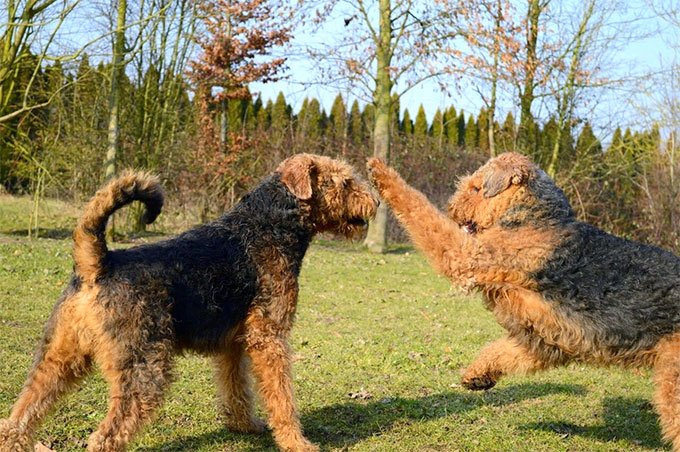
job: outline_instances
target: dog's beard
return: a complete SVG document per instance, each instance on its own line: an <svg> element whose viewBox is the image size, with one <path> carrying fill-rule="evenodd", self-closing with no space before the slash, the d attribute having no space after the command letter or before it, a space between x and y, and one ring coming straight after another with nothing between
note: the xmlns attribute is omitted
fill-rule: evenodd
<svg viewBox="0 0 680 452"><path fill-rule="evenodd" d="M347 220L340 229L340 234L346 238L351 240L356 239L361 237L367 228L368 224L368 220L358 217Z"/></svg>
<svg viewBox="0 0 680 452"><path fill-rule="evenodd" d="M358 218L346 219L339 221L335 221L328 223L321 228L317 228L317 232L326 233L339 238L343 238L351 240L361 238L367 228L368 220L357 217Z"/></svg>

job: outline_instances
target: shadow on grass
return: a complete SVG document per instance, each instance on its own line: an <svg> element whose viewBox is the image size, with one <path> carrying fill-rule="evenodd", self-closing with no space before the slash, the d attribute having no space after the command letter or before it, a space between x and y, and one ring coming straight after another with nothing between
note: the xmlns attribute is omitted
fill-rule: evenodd
<svg viewBox="0 0 680 452"><path fill-rule="evenodd" d="M621 439L627 440L637 445L652 449L664 448L658 423L658 418L649 400L637 398L614 397L616 398L605 398L603 402L602 417L602 424L594 426L581 426L571 423L558 421L552 422L546 421L524 425L520 428L527 430L538 430L555 432L564 435L576 435L606 441Z"/></svg>
<svg viewBox="0 0 680 452"><path fill-rule="evenodd" d="M342 237L337 237L329 234L325 234L320 237L315 238L313 243L317 246L321 248L349 253L358 253L362 254L369 253L366 246L363 245L364 240L363 238L359 239L348 240ZM415 249L410 243L390 243L384 254L393 255L400 255L417 252ZM376 253L375 256L379 256L381 254Z"/></svg>
<svg viewBox="0 0 680 452"><path fill-rule="evenodd" d="M142 242L149 241L151 242L173 237L175 234L168 234L164 232L160 231L152 230L147 231L131 232L124 234L117 233L114 239L117 243L124 244L136 244Z"/></svg>
<svg viewBox="0 0 680 452"><path fill-rule="evenodd" d="M156 447L142 447L134 449L140 452L180 452L196 450L203 447L211 446L215 446L214 450L223 450L227 451L232 450L229 443L238 441L242 444L247 441L247 450L252 451L278 451L276 447L271 434L267 433L261 435L249 434L239 434L231 432L225 428L221 428L216 430L199 435L183 437Z"/></svg>
<svg viewBox="0 0 680 452"><path fill-rule="evenodd" d="M123 246L128 245L132 245L140 243L157 241L164 238L171 237L162 232L156 231L143 231L139 232L132 232L128 234L116 234L113 242ZM37 238L58 240L71 239L73 232L73 228L38 228ZM16 229L14 230L4 231L0 230L0 234L25 238L28 238L28 229Z"/></svg>
<svg viewBox="0 0 680 452"><path fill-rule="evenodd" d="M73 229L59 228L39 228L37 234L37 238L42 238L58 240L63 240L72 237ZM17 229L19 230L0 231L0 233L8 235L21 237L26 238L28 237L28 229Z"/></svg>
<svg viewBox="0 0 680 452"><path fill-rule="evenodd" d="M388 248L385 252L385 254L393 255L397 255L412 254L416 252L415 248L411 245L407 243L403 244L390 244Z"/></svg>
<svg viewBox="0 0 680 452"><path fill-rule="evenodd" d="M449 392L413 399L397 397L365 402L354 401L326 406L303 413L302 422L305 434L311 441L326 447L347 447L388 429L395 423L406 421L419 422L433 420L474 410L485 405L502 406L559 393L582 395L586 392L581 385L541 383L527 383L493 390L483 394L467 392ZM243 441L246 437L252 450L274 450L274 444L269 434L260 436L250 435L236 435L223 428L200 435L184 437L158 447L141 449L146 452L190 450L213 444L223 446L236 439Z"/></svg>

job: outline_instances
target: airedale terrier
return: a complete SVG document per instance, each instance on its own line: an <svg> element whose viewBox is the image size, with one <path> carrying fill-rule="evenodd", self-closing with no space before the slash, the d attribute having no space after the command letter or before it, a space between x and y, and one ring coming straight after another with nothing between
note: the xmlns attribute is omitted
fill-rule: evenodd
<svg viewBox="0 0 680 452"><path fill-rule="evenodd" d="M116 210L136 199L146 204L146 222L151 223L160 212L164 197L157 179L147 174L130 172L107 184L89 203L74 232L75 274L53 311L24 389L12 409L9 419L0 421L0 451L31 450L34 431L54 402L97 364L110 387L109 412L88 441L88 451L121 451L160 405L171 378L174 355L187 349L212 356L227 427L240 432L261 432L266 424L255 417L249 383L250 370L256 378L277 445L283 450L298 451L318 450L303 435L294 402L291 378L291 357L288 340L297 304L299 271L312 236L325 231L350 236L360 231L375 211L378 201L366 183L358 180L347 163L320 156L300 154L283 161L276 171L240 200L232 210L213 222L190 230L172 239L122 250L108 251L104 236L107 219Z"/></svg>
<svg viewBox="0 0 680 452"><path fill-rule="evenodd" d="M656 385L655 404L660 415L663 434L680 451L680 258L661 249L614 236L577 220L565 195L545 173L527 157L514 153L506 153L490 160L473 174L462 179L448 206L448 217L429 203L425 196L407 185L395 171L374 158L368 164L373 182L408 232L417 248L421 249L436 269L457 284L481 291L487 307L507 331L506 337L488 345L464 372L462 384L472 390L490 389L503 375L538 371L572 361L630 366L649 366L654 368Z"/></svg>

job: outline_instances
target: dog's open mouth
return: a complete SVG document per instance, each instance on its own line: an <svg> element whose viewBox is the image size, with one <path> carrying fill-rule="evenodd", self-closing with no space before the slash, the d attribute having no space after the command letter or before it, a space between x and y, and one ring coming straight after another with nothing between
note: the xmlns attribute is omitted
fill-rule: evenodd
<svg viewBox="0 0 680 452"><path fill-rule="evenodd" d="M477 224L473 221L467 221L460 226L462 227L463 231L469 234L475 234L477 231Z"/></svg>
<svg viewBox="0 0 680 452"><path fill-rule="evenodd" d="M358 227L363 227L367 226L368 222L366 219L359 217L352 217L347 220L348 224Z"/></svg>

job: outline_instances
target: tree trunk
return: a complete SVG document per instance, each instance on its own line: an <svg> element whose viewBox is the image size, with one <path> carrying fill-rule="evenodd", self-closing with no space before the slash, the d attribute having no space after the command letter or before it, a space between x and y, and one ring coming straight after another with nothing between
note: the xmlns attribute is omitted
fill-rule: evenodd
<svg viewBox="0 0 680 452"><path fill-rule="evenodd" d="M15 0L5 1L2 7L2 11L5 22L0 29L0 181L7 181L10 169L9 163L13 157L13 151L8 142L12 134L12 126L8 127L3 124L17 117L20 112L27 111L25 103L26 97L31 88L32 79L28 86L22 86L19 82L22 66L27 64L24 57L31 54L30 43L30 38L33 34L42 32L46 27L37 17L57 0L29 0L24 2ZM40 65L47 50L46 48L35 54L36 64ZM13 105L13 101L23 96L23 105ZM29 69L35 74L37 68L34 66L23 69Z"/></svg>
<svg viewBox="0 0 680 452"><path fill-rule="evenodd" d="M390 128L391 94L392 82L389 70L392 56L391 42L392 38L391 9L390 0L380 0L379 5L380 20L379 39L376 50L377 62L376 87L374 95L374 101L376 108L374 131L374 156L388 162L390 155ZM387 206L383 203L379 206L374 220L370 222L365 243L370 252L381 253L386 250L387 236Z"/></svg>
<svg viewBox="0 0 680 452"><path fill-rule="evenodd" d="M125 47L125 30L126 20L127 0L119 0L117 11L117 24L114 39L112 62L111 87L109 101L109 112L108 139L106 157L104 164L105 168L105 179L108 180L114 177L117 171L116 165L119 152L119 140L120 128L119 123L121 94L122 87L121 80L124 75L125 65L124 58L126 50ZM115 230L114 217L110 218L110 227L107 233L107 237L111 238L114 234Z"/></svg>
<svg viewBox="0 0 680 452"><path fill-rule="evenodd" d="M563 88L561 97L558 103L558 126L555 140L547 169L547 173L554 179L557 171L557 166L560 156L562 140L565 129L568 123L572 121L574 108L576 76L581 67L583 47L588 24L593 14L595 1L592 0L587 6L582 19L576 36L567 79Z"/></svg>
<svg viewBox="0 0 680 452"><path fill-rule="evenodd" d="M494 42L494 47L493 51L494 63L492 74L491 96L488 108L488 134L489 152L491 158L497 154L495 142L495 115L497 99L497 91L499 76L500 43L501 23L503 17L503 13L501 0L497 0L496 7Z"/></svg>
<svg viewBox="0 0 680 452"><path fill-rule="evenodd" d="M518 133L519 146L521 150L531 153L535 152L534 123L534 119L531 112L531 108L534 98L535 77L537 65L537 47L540 16L547 3L542 4L542 0L528 0L526 40L526 46L525 77L523 83L523 89L520 96L520 121Z"/></svg>
<svg viewBox="0 0 680 452"><path fill-rule="evenodd" d="M228 102L226 97L221 100L220 105L220 147L221 151L226 153L228 146L227 147L228 133L228 123L229 119L228 114Z"/></svg>

